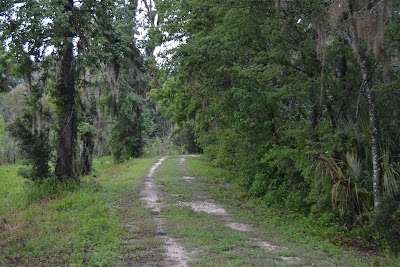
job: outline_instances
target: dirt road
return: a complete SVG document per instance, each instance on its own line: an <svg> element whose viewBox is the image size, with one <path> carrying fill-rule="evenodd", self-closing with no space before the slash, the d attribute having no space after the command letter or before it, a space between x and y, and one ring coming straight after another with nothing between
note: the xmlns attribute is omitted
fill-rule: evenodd
<svg viewBox="0 0 400 267"><path fill-rule="evenodd" d="M258 250L257 259L253 262L249 261L250 266L317 266L303 261L301 257L292 253L287 246L270 243L266 237L260 236L257 227L239 222L223 207L210 198L206 192L198 186L198 178L189 175L184 171L187 157L183 156L176 160L171 160L163 173L158 171L170 160L166 157L162 158L152 167L147 176L141 192L141 199L151 211L156 236L162 243L164 247L164 255L163 266L203 266L202 258L209 258L207 266L223 266L223 263L213 262L213 257L219 260L229 254L234 258L249 257L253 250ZM179 225L169 221L172 215L167 215L176 209L181 213L186 212L191 216L199 219L203 216L207 216L206 227L213 229L217 227L224 227L227 231L227 235L239 233L243 246L235 245L234 249L215 251L208 249L215 242L214 238L204 239L195 236L198 232L194 232L193 237L188 236L180 238L173 234L175 228L179 228ZM229 266L245 266L235 264L235 261L229 261ZM204 237L210 233L205 230ZM180 217L179 213L174 217Z"/></svg>

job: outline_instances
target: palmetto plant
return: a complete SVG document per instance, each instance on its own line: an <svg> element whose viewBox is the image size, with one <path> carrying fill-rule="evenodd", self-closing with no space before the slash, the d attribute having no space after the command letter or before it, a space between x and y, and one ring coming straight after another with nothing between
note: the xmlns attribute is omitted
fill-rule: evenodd
<svg viewBox="0 0 400 267"><path fill-rule="evenodd" d="M353 219L363 212L368 211L372 204L372 192L370 182L371 179L369 174L364 170L364 162L358 158L356 153L352 152L347 152L345 161L338 160L331 157L322 156L318 157L317 170L322 171L322 175L330 178L332 184L331 195L331 200L333 208L337 210L338 214L341 219Z"/></svg>
<svg viewBox="0 0 400 267"><path fill-rule="evenodd" d="M400 187L399 183L400 179L400 162L393 162L394 158L391 155L391 151L389 147L391 142L387 142L387 143L382 149L382 174L383 172L382 182L383 194L388 197L395 198L400 192Z"/></svg>

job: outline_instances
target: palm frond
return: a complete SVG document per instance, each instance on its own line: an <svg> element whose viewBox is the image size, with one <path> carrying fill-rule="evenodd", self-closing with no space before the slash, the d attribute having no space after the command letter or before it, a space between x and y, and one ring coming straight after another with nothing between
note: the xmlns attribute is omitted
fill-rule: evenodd
<svg viewBox="0 0 400 267"><path fill-rule="evenodd" d="M340 218L350 217L354 218L359 214L366 211L370 208L372 201L372 194L364 185L368 184L367 180L369 179L364 168L364 164L363 160L359 159L355 152L348 152L346 155L346 161L343 162L330 157L321 156L318 158L320 162L319 166L325 169L325 173L329 175L332 182L331 199L332 206L337 210Z"/></svg>
<svg viewBox="0 0 400 267"><path fill-rule="evenodd" d="M383 184L383 193L388 196L392 198L396 197L400 192L400 188L399 184L400 178L400 164L398 163L392 163L391 160L391 155L388 142L387 144L382 150L382 167L383 175L382 180Z"/></svg>
<svg viewBox="0 0 400 267"><path fill-rule="evenodd" d="M346 155L346 160L348 167L348 173L349 175L357 180L361 177L362 177L363 171L363 164L362 160L358 159L357 154L353 152L347 152Z"/></svg>

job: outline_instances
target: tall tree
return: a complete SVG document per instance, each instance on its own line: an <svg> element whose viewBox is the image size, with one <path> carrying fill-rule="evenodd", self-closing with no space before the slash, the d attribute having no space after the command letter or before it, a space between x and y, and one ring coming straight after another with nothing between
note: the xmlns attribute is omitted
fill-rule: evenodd
<svg viewBox="0 0 400 267"><path fill-rule="evenodd" d="M55 21L55 28L58 32L56 37L60 38L60 44L59 48L60 52L60 79L56 85L57 95L59 102L59 134L58 132L59 142L57 152L57 159L55 169L56 175L60 181L61 180L75 179L77 176L75 168L75 148L77 133L77 129L75 99L75 68L73 64L74 58L74 47L73 40L76 35L76 28L74 15L75 9L73 0L66 0L60 9L64 15L62 20Z"/></svg>
<svg viewBox="0 0 400 267"><path fill-rule="evenodd" d="M383 47L384 37L386 26L389 22L391 6L390 1L385 0L381 1L358 0L356 1L336 1L328 6L328 12L330 20L329 27L325 27L345 40L351 48L357 60L361 73L361 90L364 94L368 108L369 122L369 126L371 137L371 154L373 169L374 208L379 208L382 203L382 157L380 139L380 126L379 113L374 89L374 66L387 66L387 58ZM322 36L327 36L330 34L326 34ZM326 42L325 38L322 42Z"/></svg>

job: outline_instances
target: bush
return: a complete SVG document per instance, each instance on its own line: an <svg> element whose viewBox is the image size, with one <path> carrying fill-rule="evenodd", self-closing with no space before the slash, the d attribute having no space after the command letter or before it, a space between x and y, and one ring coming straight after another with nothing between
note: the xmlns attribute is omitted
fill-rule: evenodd
<svg viewBox="0 0 400 267"><path fill-rule="evenodd" d="M84 190L87 192L97 192L101 190L101 185L93 180L86 180L82 181L70 180L61 182L54 177L43 180L43 181L39 183L35 183L31 181L27 181L25 188L28 202L33 202L47 198L54 198L66 192L72 192L80 190Z"/></svg>
<svg viewBox="0 0 400 267"><path fill-rule="evenodd" d="M27 115L19 118L11 125L10 130L13 135L18 139L20 143L20 147L25 158L27 167L20 171L20 175L27 179L34 181L42 181L51 176L49 162L51 158L51 150L48 133L44 130L36 130L32 131L29 126L31 121L31 116Z"/></svg>
<svg viewBox="0 0 400 267"><path fill-rule="evenodd" d="M389 246L390 250L396 253L400 253L400 201L398 200L389 199L383 202L384 204L381 209L377 211L374 217L373 224L373 228L376 232L384 241Z"/></svg>
<svg viewBox="0 0 400 267"><path fill-rule="evenodd" d="M74 191L80 188L80 183L74 180L70 180L61 182L54 177L52 178L48 178L38 182L27 181L26 190L28 202L34 202L43 199L48 198L52 198L63 193L67 191Z"/></svg>

